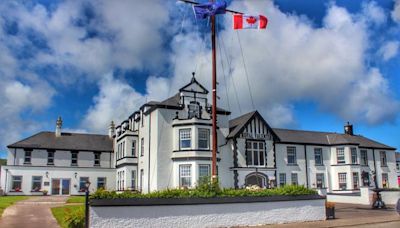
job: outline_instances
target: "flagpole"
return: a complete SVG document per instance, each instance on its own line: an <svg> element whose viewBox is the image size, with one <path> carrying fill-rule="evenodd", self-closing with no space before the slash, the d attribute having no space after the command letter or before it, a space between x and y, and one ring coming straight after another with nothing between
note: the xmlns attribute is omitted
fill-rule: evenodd
<svg viewBox="0 0 400 228"><path fill-rule="evenodd" d="M217 107L217 98L216 100L217 94L217 90L216 86L217 82L216 76L217 78L216 61L216 20L215 15L211 15L211 31L212 53L212 182L214 183L218 180L217 173L217 161L216 157L217 151L217 113L216 115ZM214 2L214 0L210 0L210 2Z"/></svg>

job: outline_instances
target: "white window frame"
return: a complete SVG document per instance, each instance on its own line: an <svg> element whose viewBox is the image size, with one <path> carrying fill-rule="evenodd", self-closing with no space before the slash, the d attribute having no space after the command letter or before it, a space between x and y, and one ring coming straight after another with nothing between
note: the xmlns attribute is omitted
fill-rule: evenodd
<svg viewBox="0 0 400 228"><path fill-rule="evenodd" d="M107 180L106 177L97 177L97 189L101 188L99 186L100 183L102 183L103 187L104 190L106 187ZM104 179L102 181L98 180L100 179Z"/></svg>
<svg viewBox="0 0 400 228"><path fill-rule="evenodd" d="M136 172L137 174L136 170L132 170L131 173L131 188L132 190L136 190L137 189L136 182L137 177L135 176L137 175Z"/></svg>
<svg viewBox="0 0 400 228"><path fill-rule="evenodd" d="M353 189L359 189L360 187L359 174L358 172L354 172L352 173L353 185Z"/></svg>
<svg viewBox="0 0 400 228"><path fill-rule="evenodd" d="M345 151L344 147L338 147L337 149L336 147L336 152L337 164L345 164Z"/></svg>
<svg viewBox="0 0 400 228"><path fill-rule="evenodd" d="M368 165L368 151L366 150L360 150L360 161L361 165Z"/></svg>
<svg viewBox="0 0 400 228"><path fill-rule="evenodd" d="M347 188L347 173L338 173L338 184L339 190L346 190ZM344 188L343 186L344 184Z"/></svg>
<svg viewBox="0 0 400 228"><path fill-rule="evenodd" d="M11 185L12 191L22 191L22 186L23 176L21 175L15 175L11 176ZM14 184L17 184L15 183L19 183L19 188L17 189ZM16 180L16 178L19 178L19 180Z"/></svg>
<svg viewBox="0 0 400 228"><path fill-rule="evenodd" d="M199 180L204 177L210 177L211 173L211 166L208 164L199 164L198 166L198 170ZM202 175L202 168L206 168L207 169L207 173L206 175Z"/></svg>
<svg viewBox="0 0 400 228"><path fill-rule="evenodd" d="M298 179L298 173L291 173L291 184L294 185L298 185L299 184Z"/></svg>
<svg viewBox="0 0 400 228"><path fill-rule="evenodd" d="M380 151L380 162L382 167L386 167L387 165L387 160L386 151Z"/></svg>
<svg viewBox="0 0 400 228"><path fill-rule="evenodd" d="M324 164L323 159L323 155L322 148L314 148L314 153L315 165L322 165ZM316 162L318 161L317 157L319 157L320 162Z"/></svg>
<svg viewBox="0 0 400 228"><path fill-rule="evenodd" d="M206 128L199 128L198 131L198 149L210 150L210 130ZM201 147L201 142L205 142L206 146L207 147Z"/></svg>
<svg viewBox="0 0 400 228"><path fill-rule="evenodd" d="M187 149L191 149L192 147L192 129L190 128L182 128L184 129L179 129L179 149L182 150ZM189 142L189 145L187 146L183 146L184 143L182 142L187 141Z"/></svg>
<svg viewBox="0 0 400 228"><path fill-rule="evenodd" d="M246 142L246 162L247 166L264 167L266 166L266 154L265 143L264 141L248 140Z"/></svg>
<svg viewBox="0 0 400 228"><path fill-rule="evenodd" d="M32 180L31 191L33 192L37 192L41 190L42 186L43 177L41 176L32 176ZM39 188L37 189L34 188L35 183L39 183ZM41 180L36 179L35 181L35 178L39 178Z"/></svg>
<svg viewBox="0 0 400 228"><path fill-rule="evenodd" d="M286 185L287 181L286 183L286 173L279 173L279 186L283 186Z"/></svg>
<svg viewBox="0 0 400 228"><path fill-rule="evenodd" d="M319 188L325 188L325 174L323 173L316 173L316 187Z"/></svg>
<svg viewBox="0 0 400 228"><path fill-rule="evenodd" d="M24 164L31 164L32 158L32 150L24 150L25 154L24 152Z"/></svg>
<svg viewBox="0 0 400 228"><path fill-rule="evenodd" d="M285 149L287 149L287 164L290 165L297 165L297 155L296 148L297 147L289 146ZM292 159L289 158L292 157ZM292 160L294 161L291 161Z"/></svg>
<svg viewBox="0 0 400 228"><path fill-rule="evenodd" d="M351 150L351 160L352 164L357 164L358 161L357 148L353 147L349 150Z"/></svg>
<svg viewBox="0 0 400 228"><path fill-rule="evenodd" d="M192 185L192 165L190 164L182 164L180 165L179 166L179 186L182 187L189 187L189 189Z"/></svg>

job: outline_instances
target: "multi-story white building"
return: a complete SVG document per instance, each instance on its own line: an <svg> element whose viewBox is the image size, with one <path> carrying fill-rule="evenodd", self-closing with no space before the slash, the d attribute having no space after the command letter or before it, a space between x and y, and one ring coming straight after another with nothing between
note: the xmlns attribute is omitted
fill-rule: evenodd
<svg viewBox="0 0 400 228"><path fill-rule="evenodd" d="M115 175L115 171L113 163L113 141L109 136L105 135L82 134L61 132L62 120L58 118L56 132L41 132L8 146L8 150L7 166L2 166L1 177L1 186L6 194L18 194L33 195L42 194L45 189L50 195L75 195L84 194L86 181L91 182L90 190L94 190L100 187L114 189Z"/></svg>
<svg viewBox="0 0 400 228"><path fill-rule="evenodd" d="M63 188L56 187L66 179L66 185L74 186L66 194L78 194L80 189L79 184L86 182L80 177L89 177L92 184L106 178L106 189L127 190L136 190L147 192L169 188L194 187L202 176L210 176L212 155L211 148L211 106L208 101L208 91L193 77L190 83L181 88L177 94L161 102L147 102L116 127L111 123L108 136L69 134L40 133L22 141L9 146L8 165L4 167L8 172L2 172L2 185L6 192L14 191L16 186L20 186L24 194L29 194L32 186L39 181L53 193L61 193ZM378 187L398 187L397 180L395 149L359 135L354 135L352 125L346 124L344 134L335 133L292 130L271 128L257 110L230 120L230 111L217 108L217 125L218 149L217 160L219 181L222 187L231 187L240 188L247 185L258 185L262 187L273 187L278 185L293 184L304 185L310 188L326 188L328 192L357 192L361 186L374 186L374 177ZM71 166L75 156L73 151L78 151L78 166ZM54 160L54 165L47 165L49 156ZM56 150L56 155L50 156L51 150ZM23 164L28 160L32 164ZM113 144L109 136L114 138ZM34 176L42 177L35 180ZM42 140L32 140L38 137ZM22 182L18 185L21 176Z"/></svg>

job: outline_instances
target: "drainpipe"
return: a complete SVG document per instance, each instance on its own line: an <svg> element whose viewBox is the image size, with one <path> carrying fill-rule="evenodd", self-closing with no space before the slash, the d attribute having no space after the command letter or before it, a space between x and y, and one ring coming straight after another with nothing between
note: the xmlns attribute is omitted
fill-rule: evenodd
<svg viewBox="0 0 400 228"><path fill-rule="evenodd" d="M305 163L306 179L306 186L307 188L309 187L309 183L308 168L308 164L307 153L306 146L304 143L304 149L305 159Z"/></svg>
<svg viewBox="0 0 400 228"><path fill-rule="evenodd" d="M378 188L377 175L376 161L375 158L375 149L373 149L373 154L374 168L375 176L374 180L375 188Z"/></svg>
<svg viewBox="0 0 400 228"><path fill-rule="evenodd" d="M151 111L149 114L149 133L148 146L149 150L148 155L148 192L150 192L150 157L151 159L150 154L151 149L150 151L151 139Z"/></svg>

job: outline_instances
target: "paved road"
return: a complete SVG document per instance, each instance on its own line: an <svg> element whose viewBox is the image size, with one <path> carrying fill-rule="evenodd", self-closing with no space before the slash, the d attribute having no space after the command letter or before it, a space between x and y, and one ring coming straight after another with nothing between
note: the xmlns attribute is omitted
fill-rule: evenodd
<svg viewBox="0 0 400 228"><path fill-rule="evenodd" d="M60 196L39 196L37 197L31 197L26 200L17 202L17 203L7 208L3 213L3 215L0 220L0 227L4 228L55 228L59 227L56 220L52 215L50 208L55 206L59 206L64 204L68 197Z"/></svg>
<svg viewBox="0 0 400 228"><path fill-rule="evenodd" d="M311 227L350 227L365 228L363 227L372 228L400 228L400 217L394 209L393 206L385 210L372 210L369 206L365 206L350 204L336 204L336 219L314 222L297 223L274 225L260 226L266 228L276 227L277 228L288 228Z"/></svg>

